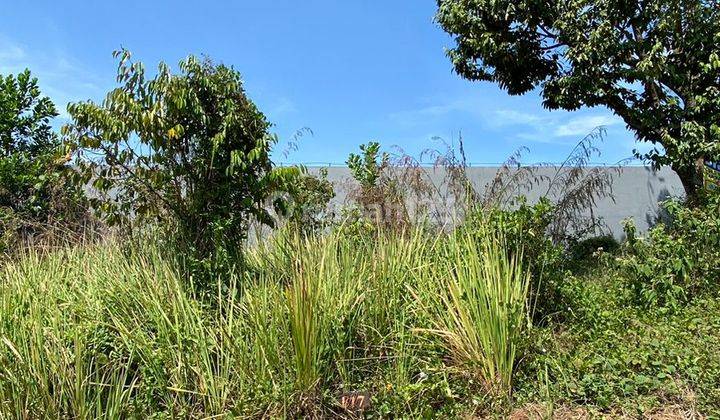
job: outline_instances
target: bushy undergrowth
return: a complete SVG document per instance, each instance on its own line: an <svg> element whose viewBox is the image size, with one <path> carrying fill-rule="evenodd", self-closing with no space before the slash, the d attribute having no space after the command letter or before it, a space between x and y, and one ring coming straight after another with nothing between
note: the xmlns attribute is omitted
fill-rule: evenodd
<svg viewBox="0 0 720 420"><path fill-rule="evenodd" d="M696 296L710 290L717 290L720 283L720 191L709 191L703 204L690 208L675 200L666 202L667 220L649 231L646 238L637 237L632 222L626 225L627 244L624 257L622 261L628 272L636 303L652 307L662 307L676 309Z"/></svg>
<svg viewBox="0 0 720 420"><path fill-rule="evenodd" d="M533 340L518 376L515 396L520 404L541 401L545 410L562 407L580 407L598 415L602 413L639 418L658 414L667 418L690 418L705 415L711 417L720 415L720 308L715 297L697 299L670 314L661 309L650 310L636 304L630 281L623 280L623 269L611 265L603 265L580 276L569 278L562 290L566 302L570 302L567 316L562 323L534 330Z"/></svg>
<svg viewBox="0 0 720 420"><path fill-rule="evenodd" d="M555 208L549 200L543 199L534 204L529 204L524 197L519 197L510 209L491 208L487 209L476 209L470 212L464 223L460 228L474 230L479 222L500 233L506 241L505 249L508 254L522 250L522 263L530 273L529 283L531 300L531 317L538 323L544 322L546 318L558 314L561 310L562 300L559 294L559 287L566 274L566 263L562 246L553 242L547 234L548 229L553 220Z"/></svg>
<svg viewBox="0 0 720 420"><path fill-rule="evenodd" d="M377 412L417 414L468 409L468 396L490 401L495 383L507 392L515 360L520 351L522 327L526 324L527 279L518 259L499 251L500 242L490 233L438 236L421 229L403 234L380 232L368 241L336 233L315 238L284 232L247 255L248 268L218 278L216 295L197 294L190 279L152 247L127 251L113 242L89 247L69 249L42 256L33 251L2 268L0 302L0 413L20 417L163 416L177 418L230 413L243 416L320 416L343 412L338 400L344 392L358 390L369 392ZM461 267L462 255L474 255L476 265ZM468 293L485 295L487 305L477 303ZM476 387L472 392L455 390Z"/></svg>
<svg viewBox="0 0 720 420"><path fill-rule="evenodd" d="M555 248L540 240L512 238L513 219L532 220L533 210L521 207L520 213L478 215L451 233L442 233L420 225L412 230L391 231L378 227L362 232L341 226L324 234L309 234L284 229L246 252L242 264L218 274L214 288L195 287L194 280L157 246L128 245L116 240L42 254L34 249L2 266L0 280L0 414L10 418L66 417L83 418L114 417L197 418L216 415L247 417L307 417L352 416L342 396L363 395L371 400L366 415L419 417L503 415L532 406L546 414L562 407L636 416L672 406L690 413L717 414L720 384L719 307L707 290L683 301L674 312L638 303L633 273L608 254L594 263L597 267L576 277L562 270L550 296L535 285L533 262ZM561 317L549 317L532 325L532 308L541 298L564 304Z"/></svg>

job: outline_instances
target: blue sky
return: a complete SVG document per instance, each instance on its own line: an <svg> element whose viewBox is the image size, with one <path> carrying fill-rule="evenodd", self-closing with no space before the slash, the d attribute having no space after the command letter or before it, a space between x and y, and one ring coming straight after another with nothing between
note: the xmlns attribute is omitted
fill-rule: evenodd
<svg viewBox="0 0 720 420"><path fill-rule="evenodd" d="M207 54L216 61L232 65L242 73L247 91L275 125L273 129L282 140L274 153L275 161L341 163L362 143L376 139L387 149L396 145L412 155L441 146L434 136L452 142L462 133L469 162L495 163L504 161L513 151L524 145L531 151L522 159L526 163L561 161L583 135L598 125L605 125L608 133L597 162L612 163L631 156L637 144L619 119L603 108L586 109L570 113L544 110L536 93L513 98L492 84L465 81L454 74L444 52L453 42L433 22L434 0L352 1L330 0L294 0L173 2L165 1L51 1L15 2L0 13L0 74L16 73L28 66L40 80L41 87L63 110L68 102L91 99L99 102L113 85L116 65L111 53L122 45L132 51L133 57L153 69L160 60L173 65L189 54ZM307 127L314 133L302 138L298 149L285 156L286 142L297 130Z"/></svg>

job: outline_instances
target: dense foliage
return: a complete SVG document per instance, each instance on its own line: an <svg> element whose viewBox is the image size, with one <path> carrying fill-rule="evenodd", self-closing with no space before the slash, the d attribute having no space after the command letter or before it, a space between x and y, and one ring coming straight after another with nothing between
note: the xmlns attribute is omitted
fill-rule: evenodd
<svg viewBox="0 0 720 420"><path fill-rule="evenodd" d="M709 296L693 300L672 313L638 306L630 284L624 281L625 274L612 264L604 264L579 276L568 277L561 292L568 307L568 316L563 322L544 329L536 329L532 345L519 369L515 396L522 411L536 417L552 415L575 418L613 417L636 418L686 418L705 415L709 418L720 415L720 353L719 342L720 310L717 297Z"/></svg>
<svg viewBox="0 0 720 420"><path fill-rule="evenodd" d="M627 245L623 264L629 269L636 300L650 306L657 306L674 308L703 292L710 290L719 290L720 280L720 194L717 190L709 192L703 205L691 209L676 200L667 201L665 205L668 220L651 229L646 238L638 238L631 223L626 225Z"/></svg>
<svg viewBox="0 0 720 420"><path fill-rule="evenodd" d="M297 173L297 168L274 168L268 154L275 138L268 132L270 124L244 92L239 73L230 67L191 57L179 63L180 74L173 74L167 65L161 63L154 78L147 79L142 63L130 61L129 51L119 51L118 87L110 92L103 103L83 102L69 105L68 109L73 121L63 129L74 149L82 172L81 183L90 181L99 194L92 203L109 224L124 224L142 227L148 223L158 223L164 231L182 241L197 258L203 259L213 256L218 249L232 248L244 239L251 218L266 224L273 224L267 200L288 178Z"/></svg>
<svg viewBox="0 0 720 420"><path fill-rule="evenodd" d="M0 77L0 252L10 249L19 239L26 239L30 236L47 234L54 228L76 231L86 226L77 226L85 220L85 209L83 195L80 189L71 185L69 176L72 172L67 165L69 158L64 154L58 137L50 125L52 120L58 113L53 103L41 94L37 79L27 70L16 76Z"/></svg>
<svg viewBox="0 0 720 420"><path fill-rule="evenodd" d="M661 0L619 2L610 0L586 1L438 0L437 22L455 39L456 46L448 52L456 71L466 79L496 82L511 94L523 94L540 87L544 105L549 108L573 110L583 106L606 106L623 119L638 139L659 145L647 155L657 165L670 165L678 173L689 197L694 197L703 186L702 168L704 160L716 160L720 155L720 25L720 5L715 0L697 0L687 1Z"/></svg>
<svg viewBox="0 0 720 420"><path fill-rule="evenodd" d="M45 257L32 253L0 270L0 413L14 414L29 412L51 417L84 417L101 415L190 417L227 414L250 416L311 416L342 409L338 400L343 392L358 389L371 392L373 409L387 412L430 413L443 403L450 414L463 399L446 391L470 380L475 388L507 399L514 365L521 350L521 331L529 325L526 316L527 274L515 258L507 257L500 237L479 227L478 231L438 236L419 229L407 235L382 234L359 241L340 232L319 236L306 236L284 231L248 253L249 273L230 273L229 290L203 299L156 246L124 252L117 244L63 250ZM456 261L472 254L474 263L455 273ZM46 283L46 277L53 275L57 281ZM482 304L470 296L485 298Z"/></svg>
<svg viewBox="0 0 720 420"><path fill-rule="evenodd" d="M281 210L285 214L288 224L299 230L312 232L320 230L330 224L334 218L333 210L329 208L329 201L336 196L333 185L327 178L328 173L326 168L321 168L317 174L312 174L305 168L300 168L300 173L285 183L285 190L286 199L277 203L284 206Z"/></svg>
<svg viewBox="0 0 720 420"><path fill-rule="evenodd" d="M49 97L42 97L38 84L37 78L32 77L28 69L16 76L10 75L0 78L0 104L1 108L0 121L0 150L3 156L7 156L17 153L29 153L33 156L57 146L57 137L50 125L50 120L59 114Z"/></svg>
<svg viewBox="0 0 720 420"><path fill-rule="evenodd" d="M281 230L263 244L248 251L247 272L228 271L214 295L200 294L156 245L128 250L114 242L63 250L44 256L31 252L0 270L0 412L14 417L28 412L47 417L149 416L188 417L231 415L246 417L316 417L358 414L342 399L348 395L365 395L369 400L365 413L380 416L437 417L564 414L639 416L682 413L718 415L720 319L716 299L698 294L670 313L638 304L633 289L634 278L611 258L604 258L597 269L578 276L567 274L555 285L566 314L539 324L529 322L530 274L520 257L524 253L494 229L503 226L496 221L478 219L473 224L448 234L420 228L404 233L382 230L363 238L348 236L342 229L316 236Z"/></svg>
<svg viewBox="0 0 720 420"><path fill-rule="evenodd" d="M522 250L522 260L525 267L531 274L529 299L528 303L533 318L538 322L543 321L547 317L562 311L559 290L560 283L565 275L565 261L563 257L563 247L553 242L551 238L547 235L548 229L553 220L555 208L546 198L532 205L528 204L524 197L520 197L511 209L492 208L488 209L477 209L470 214L461 228L473 230L480 220L485 221L493 230L501 232L507 243L508 250Z"/></svg>

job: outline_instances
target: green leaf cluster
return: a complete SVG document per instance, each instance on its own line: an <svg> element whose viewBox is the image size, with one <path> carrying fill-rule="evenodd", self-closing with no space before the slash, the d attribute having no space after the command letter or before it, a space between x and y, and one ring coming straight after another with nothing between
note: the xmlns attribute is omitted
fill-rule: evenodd
<svg viewBox="0 0 720 420"><path fill-rule="evenodd" d="M166 64L160 63L154 76L148 77L141 62L133 62L127 50L114 53L119 60L117 77L118 87L109 92L103 103L81 102L67 106L73 121L62 129L77 156L81 183L90 182L98 193L93 202L109 224L140 227L157 224L179 238L201 259L212 256L218 247L233 247L245 238L250 220L256 220L268 225L275 224L267 201L273 192L282 187L300 172L297 168L273 168L269 153L276 139L269 131L270 123L245 93L239 73L231 67L191 56L179 63L179 72L174 74Z"/></svg>
<svg viewBox="0 0 720 420"><path fill-rule="evenodd" d="M63 152L59 138L51 126L52 119L59 114L49 98L42 95L36 78L32 76L28 69L17 75L0 76L0 250L10 247L16 239L50 230L51 226L65 223L83 213L82 191L70 185L68 176L71 172L67 164L69 159Z"/></svg>
<svg viewBox="0 0 720 420"><path fill-rule="evenodd" d="M627 236L632 239L627 242L621 261L628 274L635 301L645 306L675 309L701 294L716 290L720 280L720 267L717 263L720 259L720 193L710 190L703 205L692 208L684 206L676 200L667 201L664 205L667 212L666 220L651 229L646 238L636 238L631 223L626 226Z"/></svg>
<svg viewBox="0 0 720 420"><path fill-rule="evenodd" d="M651 0L638 2L609 0L538 1L530 0L439 0L436 20L444 30L454 37L455 45L448 53L458 74L470 80L492 81L515 96L538 88L546 108L572 110L582 107L605 106L623 119L639 140L652 143L656 146L644 156L657 165L671 165L680 177L688 195L693 198L703 185L702 164L704 160L717 160L720 154L720 6L716 0Z"/></svg>

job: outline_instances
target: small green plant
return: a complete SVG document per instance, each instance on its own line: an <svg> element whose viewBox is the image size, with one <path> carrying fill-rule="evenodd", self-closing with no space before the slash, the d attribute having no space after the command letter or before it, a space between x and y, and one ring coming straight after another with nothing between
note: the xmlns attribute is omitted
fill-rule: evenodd
<svg viewBox="0 0 720 420"><path fill-rule="evenodd" d="M351 153L347 161L348 166L354 179L358 181L363 188L369 190L377 187L382 174L383 169L387 167L389 163L389 155L385 153L380 154L380 144L377 142L370 142L360 146L361 155Z"/></svg>
<svg viewBox="0 0 720 420"><path fill-rule="evenodd" d="M321 381L327 381L334 376L333 368L339 368L342 372L342 367L333 365L343 358L347 346L352 338L354 324L361 299L357 282L345 281L346 277L357 278L362 272L354 272L358 267L361 271L363 266L355 267L344 262L350 263L353 257L342 247L344 242L330 238L314 243L304 239L293 240L294 249L303 250L300 258L293 262L290 283L287 290L291 334L294 352L295 368L298 390L305 394L314 392Z"/></svg>
<svg viewBox="0 0 720 420"><path fill-rule="evenodd" d="M350 154L347 163L349 169L358 186L350 192L349 196L359 207L365 217L375 224L388 228L401 230L409 226L409 214L405 200L407 191L403 191L404 187L417 192L419 185L410 186L413 181L406 179L406 175L414 174L413 167L401 174L394 171L391 163L389 154L384 152L380 155L380 144L376 142L360 145L361 154Z"/></svg>
<svg viewBox="0 0 720 420"><path fill-rule="evenodd" d="M358 280L369 276L366 253L355 247L340 231L321 236L288 228L277 233L270 247L262 247L249 254L249 264L255 268L265 284L280 284L284 291L284 296L277 304L286 309L289 357L292 361L294 381L292 385L298 404L315 403L321 397L320 390L346 372L343 360L356 332L358 318L363 301L362 285Z"/></svg>

